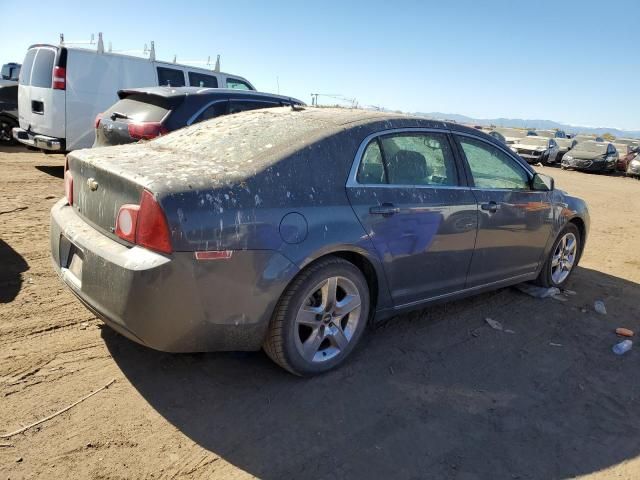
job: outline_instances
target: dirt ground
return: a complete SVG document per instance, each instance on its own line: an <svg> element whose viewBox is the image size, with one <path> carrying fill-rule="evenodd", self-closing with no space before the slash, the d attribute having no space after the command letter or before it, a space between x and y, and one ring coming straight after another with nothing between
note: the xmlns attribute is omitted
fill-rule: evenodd
<svg viewBox="0 0 640 480"><path fill-rule="evenodd" d="M62 156L47 156L17 148L0 151L0 436L51 414L115 379L116 383L55 418L8 439L0 438L0 478L232 478L378 478L525 479L586 477L603 478L640 478L640 351L633 350L621 358L610 353L618 325L640 331L640 181L544 168L556 178L558 187L587 199L593 225L584 258L569 287L578 293L565 301L533 299L511 288L396 318L368 334L345 367L314 379L297 379L275 366L263 353L172 355L152 351L124 339L92 316L59 281L50 264L48 241L49 208L63 193ZM485 322L486 316L502 322L513 334L493 330ZM593 302L603 299L609 312L605 317L594 311Z"/></svg>

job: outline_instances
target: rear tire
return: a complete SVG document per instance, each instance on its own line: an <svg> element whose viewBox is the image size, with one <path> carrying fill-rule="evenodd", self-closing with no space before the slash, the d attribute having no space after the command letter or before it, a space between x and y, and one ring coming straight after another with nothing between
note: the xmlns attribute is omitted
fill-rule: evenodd
<svg viewBox="0 0 640 480"><path fill-rule="evenodd" d="M9 117L5 116L0 116L0 144L13 146L19 143L13 138L12 129L18 126L18 123L13 119Z"/></svg>
<svg viewBox="0 0 640 480"><path fill-rule="evenodd" d="M554 243L539 275L535 283L543 287L548 288L552 287L563 288L566 283L577 266L582 252L582 241L579 230L576 225L572 223L568 223L559 234Z"/></svg>
<svg viewBox="0 0 640 480"><path fill-rule="evenodd" d="M308 376L323 373L334 368L343 363L359 341L366 327L370 309L370 295L366 279L360 270L348 261L337 257L328 257L312 265L300 273L282 295L274 311L263 347L268 356L276 363L293 374L301 376Z"/></svg>

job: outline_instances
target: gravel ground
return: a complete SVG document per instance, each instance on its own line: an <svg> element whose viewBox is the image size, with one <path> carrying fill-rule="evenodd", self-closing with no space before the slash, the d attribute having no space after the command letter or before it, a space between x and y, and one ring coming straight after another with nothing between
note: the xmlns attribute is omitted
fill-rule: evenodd
<svg viewBox="0 0 640 480"><path fill-rule="evenodd" d="M116 334L91 315L57 279L49 259L48 236L49 208L63 194L62 173L63 157L5 148L0 157L0 435L52 414L115 379L114 384L66 412L21 434L0 441L0 478L8 478L290 478L456 478L640 478L640 350L618 358L610 352L618 325L640 331L640 182L631 179L543 169L555 176L558 186L589 201L592 218L591 236L582 262L568 286L577 293L564 301L534 299L510 288L395 318L368 334L345 367L316 379L297 379L272 364L263 353L169 355L141 347ZM485 323L486 316L503 323L513 334L494 330ZM606 316L594 312L593 301L603 299L609 312Z"/></svg>

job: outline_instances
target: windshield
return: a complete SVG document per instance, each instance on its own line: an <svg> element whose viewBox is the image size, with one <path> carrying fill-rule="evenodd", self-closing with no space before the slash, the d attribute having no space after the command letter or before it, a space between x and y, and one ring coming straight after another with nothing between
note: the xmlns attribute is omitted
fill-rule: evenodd
<svg viewBox="0 0 640 480"><path fill-rule="evenodd" d="M549 140L544 137L528 136L526 138L522 138L519 143L519 144L536 146L541 147L548 147Z"/></svg>
<svg viewBox="0 0 640 480"><path fill-rule="evenodd" d="M603 153L602 154L606 153L607 149L607 143L602 143L591 141L587 141L579 143L574 147L573 151L576 152Z"/></svg>

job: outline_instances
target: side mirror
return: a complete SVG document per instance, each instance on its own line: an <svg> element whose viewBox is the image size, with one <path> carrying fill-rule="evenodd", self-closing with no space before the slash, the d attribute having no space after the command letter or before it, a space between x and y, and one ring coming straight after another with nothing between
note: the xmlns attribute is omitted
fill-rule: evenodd
<svg viewBox="0 0 640 480"><path fill-rule="evenodd" d="M532 189L535 191L553 191L555 187L554 179L550 176L544 174L536 173L532 180Z"/></svg>

